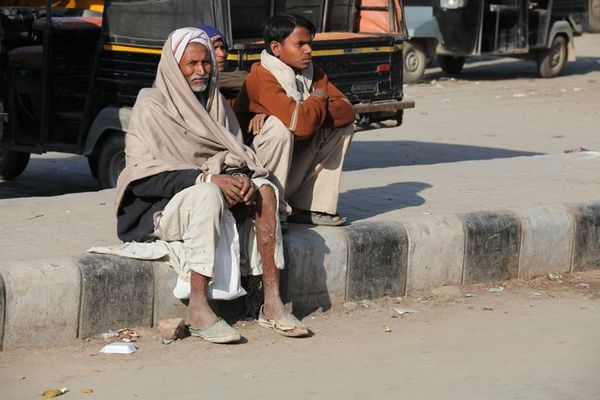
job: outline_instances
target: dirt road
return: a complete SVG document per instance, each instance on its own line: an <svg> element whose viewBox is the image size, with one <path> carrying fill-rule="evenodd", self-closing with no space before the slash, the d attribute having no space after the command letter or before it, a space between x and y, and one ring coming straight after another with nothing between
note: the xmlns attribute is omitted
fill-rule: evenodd
<svg viewBox="0 0 600 400"><path fill-rule="evenodd" d="M544 278L528 282L518 281L500 282L503 292L488 292L492 285L439 288L416 297L351 304L304 318L314 332L314 337L298 340L281 337L250 322L238 322L237 326L247 342L236 345L212 345L190 337L169 345L162 345L153 330L140 330L139 352L129 355L113 355L98 353L104 342L98 338L44 350L20 350L0 353L0 386L3 399L33 399L49 388L69 388L63 399L208 399L213 398L282 399L539 399L600 399L600 271L563 277L560 282ZM394 308L414 308L417 312L399 317ZM93 394L83 395L80 390L91 387Z"/></svg>

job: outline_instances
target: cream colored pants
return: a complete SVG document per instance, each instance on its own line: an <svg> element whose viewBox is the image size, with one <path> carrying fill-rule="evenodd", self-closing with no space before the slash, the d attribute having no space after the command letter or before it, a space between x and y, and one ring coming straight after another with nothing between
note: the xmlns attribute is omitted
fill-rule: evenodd
<svg viewBox="0 0 600 400"><path fill-rule="evenodd" d="M307 140L295 140L292 132L276 117L269 116L259 134L254 137L252 146L261 162L271 173L271 180L278 188L282 198L293 208L336 214L337 210L343 161L350 144L354 130L353 125L331 129L320 129Z"/></svg>
<svg viewBox="0 0 600 400"><path fill-rule="evenodd" d="M220 237L222 217L227 208L225 199L219 187L211 183L202 183L187 188L178 193L171 199L163 210L155 216L155 228L154 235L161 246L166 246L168 250L169 263L183 280L189 281L190 270L213 278L217 245ZM237 224L239 236L240 265L232 265L231 268L241 268L242 275L262 275L262 263L256 242L254 219L250 217ZM283 269L284 262L281 231L278 217L276 212L276 223L277 227L275 253L275 263L279 269ZM252 180L257 188L265 184L273 187L272 183L264 179L257 178ZM274 187L276 195L278 190Z"/></svg>

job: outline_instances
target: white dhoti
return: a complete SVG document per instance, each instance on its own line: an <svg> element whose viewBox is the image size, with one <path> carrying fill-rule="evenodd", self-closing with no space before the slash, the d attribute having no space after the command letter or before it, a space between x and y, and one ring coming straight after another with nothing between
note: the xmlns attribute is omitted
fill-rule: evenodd
<svg viewBox="0 0 600 400"><path fill-rule="evenodd" d="M224 197L219 187L211 183L201 183L182 190L171 199L163 210L154 216L156 241L141 243L126 243L118 247L95 247L89 250L98 253L111 254L146 260L164 260L178 273L178 283L189 283L191 270L213 279L209 285L209 298L234 298L246 293L240 288L242 292L210 296L211 288L222 291L237 286L230 281L237 277L239 287L239 275L262 275L262 261L256 241L256 232L254 218L249 217L237 223L229 211ZM276 211L276 241L274 259L278 269L284 269L284 258L282 237L278 213ZM278 199L278 189L265 178L251 179L257 188L266 185L272 186ZM238 235L230 234L237 229ZM230 232L223 236L224 231Z"/></svg>

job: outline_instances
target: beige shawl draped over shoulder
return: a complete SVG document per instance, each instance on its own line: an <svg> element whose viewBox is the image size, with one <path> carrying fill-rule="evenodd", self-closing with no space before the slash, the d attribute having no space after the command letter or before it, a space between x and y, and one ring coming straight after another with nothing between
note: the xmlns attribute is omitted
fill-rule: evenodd
<svg viewBox="0 0 600 400"><path fill-rule="evenodd" d="M187 169L200 169L204 172L215 174L221 173L229 167L233 168L247 165L254 173L253 178L268 177L268 172L260 163L255 153L248 147L244 145L240 128L233 111L219 92L217 67L213 48L208 37L204 31L193 28L184 28L188 30L185 46L192 40L204 44L210 52L212 63L211 79L207 91L206 109L199 101L180 70L172 49L173 33L165 42L153 87L141 90L132 111L129 128L126 135L126 166L118 178L116 204L118 210L128 186L134 181L163 172Z"/></svg>

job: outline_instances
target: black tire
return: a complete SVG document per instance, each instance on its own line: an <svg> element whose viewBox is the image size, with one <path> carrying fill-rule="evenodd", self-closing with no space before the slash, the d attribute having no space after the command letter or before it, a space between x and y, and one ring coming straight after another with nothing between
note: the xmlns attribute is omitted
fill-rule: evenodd
<svg viewBox="0 0 600 400"><path fill-rule="evenodd" d="M15 178L21 174L26 168L30 158L30 153L26 153L15 151L8 150L4 149L0 149L0 180L10 180Z"/></svg>
<svg viewBox="0 0 600 400"><path fill-rule="evenodd" d="M125 147L124 134L121 132L113 132L100 143L100 147L98 150L96 174L102 188L103 189L116 187L117 180L119 175L125 166Z"/></svg>
<svg viewBox="0 0 600 400"><path fill-rule="evenodd" d="M417 42L405 42L403 49L403 81L407 83L414 83L418 81L423 77L427 64L427 57L422 45Z"/></svg>
<svg viewBox="0 0 600 400"><path fill-rule="evenodd" d="M600 32L600 0L589 0L588 19L588 32Z"/></svg>
<svg viewBox="0 0 600 400"><path fill-rule="evenodd" d="M91 173L94 178L98 179L98 157L92 154L92 155L87 156L88 164Z"/></svg>
<svg viewBox="0 0 600 400"><path fill-rule="evenodd" d="M543 78L550 78L559 75L566 62L567 54L567 40L562 36L558 35L553 38L551 47L547 50L543 50L538 53L537 62L539 75Z"/></svg>
<svg viewBox="0 0 600 400"><path fill-rule="evenodd" d="M443 55L438 55L437 60L440 67L445 73L450 74L457 74L461 72L463 68L465 61L465 57L459 57Z"/></svg>
<svg viewBox="0 0 600 400"><path fill-rule="evenodd" d="M395 115L395 119L397 123L397 126L401 126L403 122L403 118L404 110L398 110Z"/></svg>

